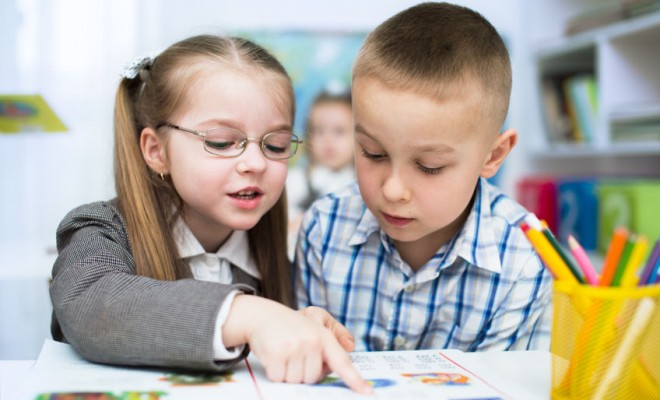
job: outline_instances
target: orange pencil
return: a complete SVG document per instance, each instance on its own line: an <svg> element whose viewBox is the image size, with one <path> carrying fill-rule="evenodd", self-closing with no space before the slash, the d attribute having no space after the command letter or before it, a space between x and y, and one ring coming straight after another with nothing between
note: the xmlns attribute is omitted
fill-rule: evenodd
<svg viewBox="0 0 660 400"><path fill-rule="evenodd" d="M610 286L618 265L622 253L628 238L629 234L628 230L623 227L619 227L614 232L611 239L605 259L600 281L598 286Z"/></svg>

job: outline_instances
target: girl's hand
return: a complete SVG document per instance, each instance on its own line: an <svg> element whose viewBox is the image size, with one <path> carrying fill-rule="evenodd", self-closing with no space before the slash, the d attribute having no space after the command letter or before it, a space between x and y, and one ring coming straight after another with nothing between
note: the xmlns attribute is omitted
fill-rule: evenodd
<svg viewBox="0 0 660 400"><path fill-rule="evenodd" d="M325 376L324 363L331 370L337 373L346 385L357 392L365 394L372 393L373 389L359 374L353 366L346 352L339 343L334 332L325 327L327 318L321 317L323 323L319 323L317 317L323 314L314 310L306 312L316 316L310 317L301 312L297 312L274 301L250 295L239 295L234 298L231 310L222 330L223 342L227 348L247 343L265 368L267 377L274 382L305 383L315 383Z"/></svg>
<svg viewBox="0 0 660 400"><path fill-rule="evenodd" d="M345 326L340 323L328 312L322 308L314 306L310 306L298 311L298 312L316 321L332 332L337 340L342 346L346 352L351 352L354 350L355 346L354 338Z"/></svg>

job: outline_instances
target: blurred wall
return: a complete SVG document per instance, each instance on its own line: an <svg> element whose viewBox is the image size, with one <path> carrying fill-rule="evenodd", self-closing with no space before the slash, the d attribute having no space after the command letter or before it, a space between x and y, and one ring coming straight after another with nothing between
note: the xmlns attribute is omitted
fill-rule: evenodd
<svg viewBox="0 0 660 400"><path fill-rule="evenodd" d="M393 14L417 2L400 0L370 1L337 0L325 2L299 0L278 2L253 0L233 1L189 0L184 2L171 0L106 0L90 2L83 0L1 0L0 5L0 93L41 93L70 129L67 133L29 133L13 135L0 134L0 251L22 254L27 251L41 252L53 245L56 226L67 211L79 204L112 197L114 193L112 174L112 113L114 92L122 66L137 56L160 49L184 37L201 33L220 33L249 30L277 30L368 31ZM526 58L525 48L518 46L521 36L520 0L480 1L458 1L481 12L506 36L515 65ZM509 125L514 127L518 117L515 78ZM509 171L515 171L516 156L514 152L501 186L510 187ZM2 263L0 268L22 268Z"/></svg>

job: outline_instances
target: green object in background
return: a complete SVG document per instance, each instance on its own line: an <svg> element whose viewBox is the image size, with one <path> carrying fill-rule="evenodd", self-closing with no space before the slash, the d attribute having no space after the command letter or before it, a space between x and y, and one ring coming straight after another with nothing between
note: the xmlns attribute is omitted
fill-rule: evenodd
<svg viewBox="0 0 660 400"><path fill-rule="evenodd" d="M41 95L36 94L34 95L0 95L0 133L9 133L32 132L38 131L45 132L61 132L69 130L62 122L42 97Z"/></svg>
<svg viewBox="0 0 660 400"><path fill-rule="evenodd" d="M657 238L660 234L660 181L654 180L618 180L614 181L601 181L597 189L599 200L599 218L600 226L599 230L598 247L599 251L605 254L613 232L619 226L626 227L629 231L646 236L648 238Z"/></svg>

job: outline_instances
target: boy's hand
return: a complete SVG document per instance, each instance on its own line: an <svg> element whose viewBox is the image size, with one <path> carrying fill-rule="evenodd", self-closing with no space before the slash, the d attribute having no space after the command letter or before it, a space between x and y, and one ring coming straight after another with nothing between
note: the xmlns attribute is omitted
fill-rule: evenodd
<svg viewBox="0 0 660 400"><path fill-rule="evenodd" d="M367 394L373 392L372 387L363 380L352 364L346 352L339 343L334 333L316 320L302 313L293 310L273 301L249 295L240 295L235 298L229 315L223 326L223 342L225 346L230 347L247 342L265 369L268 379L277 382L302 383L316 383L326 375L325 366L336 373L348 387L359 393ZM316 315L324 314L317 311L310 311ZM321 321L328 321L325 317Z"/></svg>
<svg viewBox="0 0 660 400"><path fill-rule="evenodd" d="M298 311L302 314L318 322L323 326L330 330L346 352L352 352L355 348L354 338L345 326L340 323L328 312L324 309L314 306L310 306Z"/></svg>

